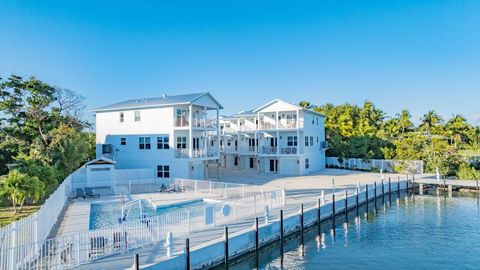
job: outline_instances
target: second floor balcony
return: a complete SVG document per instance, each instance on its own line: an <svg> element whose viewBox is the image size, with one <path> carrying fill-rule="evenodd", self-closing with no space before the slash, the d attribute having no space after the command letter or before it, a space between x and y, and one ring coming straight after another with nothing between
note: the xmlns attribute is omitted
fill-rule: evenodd
<svg viewBox="0 0 480 270"><path fill-rule="evenodd" d="M217 148L197 149L192 149L192 152L190 156L190 150L186 148L182 148L180 149L176 149L176 153L175 157L178 158L218 158L219 154L218 150Z"/></svg>
<svg viewBox="0 0 480 270"><path fill-rule="evenodd" d="M273 155L279 154L280 155L291 155L302 154L304 150L300 147L296 146L283 146L279 147L275 146L262 146L259 152L260 154Z"/></svg>
<svg viewBox="0 0 480 270"><path fill-rule="evenodd" d="M193 119L192 120L192 128L200 128L215 129L216 127L216 122L211 119L207 119L195 118ZM177 127L186 127L184 128L190 127L190 122L188 118L188 117L181 116L177 116L174 120L174 126Z"/></svg>

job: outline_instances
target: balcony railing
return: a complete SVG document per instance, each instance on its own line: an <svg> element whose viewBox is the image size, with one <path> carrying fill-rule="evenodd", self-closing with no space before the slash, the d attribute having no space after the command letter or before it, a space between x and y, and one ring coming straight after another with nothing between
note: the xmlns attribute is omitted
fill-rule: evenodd
<svg viewBox="0 0 480 270"><path fill-rule="evenodd" d="M190 157L189 153L189 149L176 149L176 158L203 158L218 157L218 150L215 148L207 148L206 150L204 149L192 149L192 154Z"/></svg>
<svg viewBox="0 0 480 270"><path fill-rule="evenodd" d="M175 122L174 120L175 126L176 127L187 127L189 126L189 122L187 117L175 117Z"/></svg>
<svg viewBox="0 0 480 270"><path fill-rule="evenodd" d="M277 147L273 146L274 147L270 146L262 146L261 150L260 148L260 153L263 154L276 154L277 152Z"/></svg>
<svg viewBox="0 0 480 270"><path fill-rule="evenodd" d="M277 154L277 148L278 148L278 154L287 155L291 154L292 155L299 154L303 153L303 149L297 146L277 147L265 146L262 146L260 150L260 154Z"/></svg>
<svg viewBox="0 0 480 270"><path fill-rule="evenodd" d="M227 153L237 153L238 151L238 147L232 146L222 146L221 149L222 152Z"/></svg>
<svg viewBox="0 0 480 270"><path fill-rule="evenodd" d="M294 146L289 146L287 147L280 147L279 152L281 154L299 154L303 151L302 150L300 147Z"/></svg>

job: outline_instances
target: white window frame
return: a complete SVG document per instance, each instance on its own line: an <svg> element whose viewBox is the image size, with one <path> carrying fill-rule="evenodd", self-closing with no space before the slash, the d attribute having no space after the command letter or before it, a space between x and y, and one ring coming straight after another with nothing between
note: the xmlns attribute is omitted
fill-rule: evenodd
<svg viewBox="0 0 480 270"><path fill-rule="evenodd" d="M134 111L134 121L136 122L140 122L141 120L141 111Z"/></svg>
<svg viewBox="0 0 480 270"><path fill-rule="evenodd" d="M150 137L139 137L139 149L142 150L147 150L151 149L151 141Z"/></svg>
<svg viewBox="0 0 480 270"><path fill-rule="evenodd" d="M170 166L168 165L157 165L157 178L170 178Z"/></svg>

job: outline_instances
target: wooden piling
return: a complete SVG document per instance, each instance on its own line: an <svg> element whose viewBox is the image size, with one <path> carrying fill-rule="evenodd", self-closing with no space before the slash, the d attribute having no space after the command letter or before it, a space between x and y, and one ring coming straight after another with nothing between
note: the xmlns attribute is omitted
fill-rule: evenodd
<svg viewBox="0 0 480 270"><path fill-rule="evenodd" d="M283 213L283 209L281 209L280 212L280 239L282 242L283 245L284 235L284 222Z"/></svg>
<svg viewBox="0 0 480 270"><path fill-rule="evenodd" d="M134 268L135 270L139 270L139 255L138 253L134 255Z"/></svg>
<svg viewBox="0 0 480 270"><path fill-rule="evenodd" d="M259 243L259 224L258 217L256 217L255 220L255 251L258 255Z"/></svg>
<svg viewBox="0 0 480 270"><path fill-rule="evenodd" d="M190 247L189 238L186 239L185 248L186 264L186 270L190 270Z"/></svg>
<svg viewBox="0 0 480 270"><path fill-rule="evenodd" d="M225 265L225 269L228 269L229 251L229 242L228 231L228 227L225 227L224 233L225 241L225 252L224 256L225 260L224 261Z"/></svg>

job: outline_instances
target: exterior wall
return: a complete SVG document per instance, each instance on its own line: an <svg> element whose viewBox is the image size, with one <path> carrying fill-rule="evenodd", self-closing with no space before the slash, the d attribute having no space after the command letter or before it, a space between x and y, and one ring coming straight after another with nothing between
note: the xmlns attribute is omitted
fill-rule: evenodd
<svg viewBox="0 0 480 270"><path fill-rule="evenodd" d="M190 178L194 176L198 179L204 179L206 175L205 165L207 160L215 159L215 156L205 154L218 148L216 144L212 146L209 140L216 140L216 130L208 126L208 113L205 109L217 106L210 98L204 97L195 101L195 105L191 105L191 113L189 105L183 105L155 108L144 108L133 110L124 110L101 112L96 113L96 154L97 158L103 157L102 144L112 144L112 154L104 154L109 158L116 160L116 169L129 169L148 168L153 171L152 178L157 176L157 165L169 166L170 172L170 178ZM169 137L168 149L157 149L157 137ZM181 121L176 117L176 109L186 109L192 114L190 123L190 116L183 117ZM140 149L139 142L141 137L150 137L150 149ZM177 137L186 137L186 149L177 150ZM192 151L192 157L188 148L193 147L192 138L198 139L198 145ZM140 121L135 121L135 111L140 111ZM120 121L120 112L124 113L124 122ZM121 144L122 139L126 139L126 145ZM193 156L198 151L202 156Z"/></svg>
<svg viewBox="0 0 480 270"><path fill-rule="evenodd" d="M252 155L257 157L256 169L260 172L265 173L272 173L270 170L270 159L274 159L278 160L278 167L275 173L286 175L302 175L325 169L325 149L321 146L325 139L325 134L324 117L316 113L282 101L276 101L256 111L256 116L247 115L246 117L240 116L226 119L220 124L225 126L222 146L222 150L226 153L238 153L242 156L240 164L241 169L249 169L249 161L247 156ZM297 136L297 145L288 145L288 136ZM233 167L233 158L226 161L225 167ZM276 137L276 143L277 149L271 147L271 139ZM249 138L254 140L258 150L251 147ZM238 140L238 148L235 150L235 140ZM226 142L227 138L232 143L229 147ZM305 143L305 137L308 137L308 147ZM256 124L257 118L259 121L259 127L257 128ZM308 159L308 168L304 167Z"/></svg>

